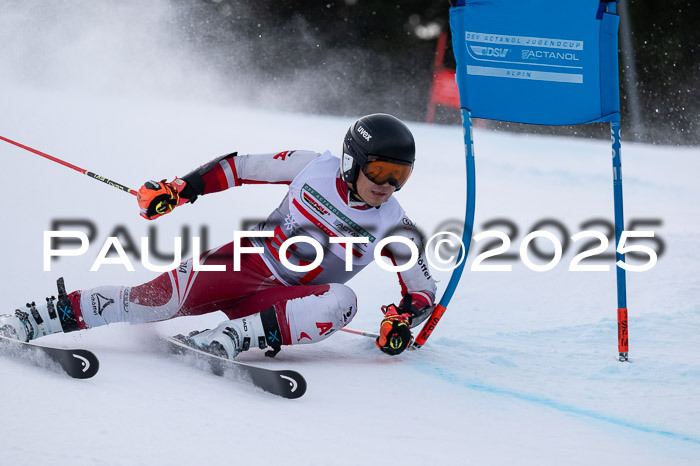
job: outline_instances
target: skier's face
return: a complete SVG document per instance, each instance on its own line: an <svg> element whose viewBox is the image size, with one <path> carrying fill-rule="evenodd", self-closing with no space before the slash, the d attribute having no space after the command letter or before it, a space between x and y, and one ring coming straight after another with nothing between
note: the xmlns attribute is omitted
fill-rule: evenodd
<svg viewBox="0 0 700 466"><path fill-rule="evenodd" d="M395 187L389 184L388 182L381 185L378 185L369 180L361 170L358 176L356 190L358 194L364 202L373 207L379 206L385 202L391 197L395 190Z"/></svg>

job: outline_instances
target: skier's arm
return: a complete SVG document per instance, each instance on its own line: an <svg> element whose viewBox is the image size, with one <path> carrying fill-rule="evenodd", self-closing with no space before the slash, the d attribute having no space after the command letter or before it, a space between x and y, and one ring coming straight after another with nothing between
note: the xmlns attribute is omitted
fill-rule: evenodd
<svg viewBox="0 0 700 466"><path fill-rule="evenodd" d="M394 230L393 235L405 237L417 245L418 255L416 264L408 270L397 273L401 290L402 302L408 293L411 298L410 310L411 318L411 327L415 327L424 321L429 315L434 304L436 293L436 281L432 278L424 252L423 241L419 232L414 223L405 216L398 227ZM382 253L394 263L405 263L408 255L408 248L400 243L389 243Z"/></svg>
<svg viewBox="0 0 700 466"><path fill-rule="evenodd" d="M150 181L144 184L139 191L138 198L142 216L151 220L170 212L174 208L187 202L193 203L199 196L221 191L244 184L289 184L307 164L320 155L310 151L285 151L277 153L246 155L239 156L235 153L224 155L216 158L180 178L176 178L171 182L160 182Z"/></svg>
<svg viewBox="0 0 700 466"><path fill-rule="evenodd" d="M199 196L221 191L244 184L288 184L314 159L320 155L316 152L308 151L285 151L277 153L246 155L229 154L213 160L184 176L182 178L192 190L182 194L192 202Z"/></svg>

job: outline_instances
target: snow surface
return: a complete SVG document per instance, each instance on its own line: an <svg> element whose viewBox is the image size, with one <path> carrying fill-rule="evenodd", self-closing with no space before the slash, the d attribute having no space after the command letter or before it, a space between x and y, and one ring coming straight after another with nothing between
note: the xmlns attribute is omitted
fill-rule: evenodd
<svg viewBox="0 0 700 466"><path fill-rule="evenodd" d="M391 358L380 353L369 339L343 333L318 344L285 348L273 361L254 350L240 356L245 362L300 371L308 381L307 395L297 400L280 399L232 379L216 377L157 349L154 336L210 327L223 319L221 313L138 326L123 324L43 338L42 344L91 349L101 360L101 371L91 380L78 380L0 356L0 465L41 464L110 465L277 462L292 464L700 464L700 284L696 272L700 250L700 189L694 179L700 167L697 149L658 147L623 142L625 214L627 219L660 219L663 224L652 228L666 246L656 266L648 272L628 273L628 306L630 310L630 363L617 362L616 289L615 272L569 272L568 265L580 246L571 244L558 267L538 274L513 258L511 272L469 272L477 248L473 245L466 272L444 317L424 349ZM326 117L261 109L148 91L141 93L79 86L80 73L73 73L70 86L14 78L2 77L0 134L137 189L144 180L180 175L216 156L236 150L244 154L301 149L339 151L343 135L354 117ZM230 241L243 220L264 218L285 194L282 186L249 186L206 197L152 223L140 218L133 197L1 141L0 154L4 163L0 252L5 260L0 289L7 313L29 300L41 301L55 292L55 278L64 275L68 289L84 289L103 284L137 285L156 276L134 260L135 273L116 265L103 265L98 273L88 270L108 236L123 225L135 242L154 226L159 251L172 253L172 237L207 229L209 246ZM476 235L488 220L508 218L520 228L509 251L517 253L521 240L540 219L557 219L574 235L587 220L613 217L610 144L603 141L496 133L477 129L475 133L477 176ZM463 218L465 183L461 128L409 123L417 140L418 160L411 181L396 197L425 232L432 233L447 220ZM372 265L349 283L359 296L359 311L351 327L374 332L380 319L379 306L398 299L397 277ZM53 261L51 272L43 272L43 234L55 219L90 220L98 229L87 254ZM30 51L6 55L4 62L29 69ZM450 273L437 272L440 296ZM74 56L89 52L72 45Z"/></svg>

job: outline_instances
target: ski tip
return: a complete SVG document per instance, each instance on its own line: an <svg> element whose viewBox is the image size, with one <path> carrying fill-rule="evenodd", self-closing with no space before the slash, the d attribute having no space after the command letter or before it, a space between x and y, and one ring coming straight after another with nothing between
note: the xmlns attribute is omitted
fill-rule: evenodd
<svg viewBox="0 0 700 466"><path fill-rule="evenodd" d="M185 354L189 352L206 360L210 363L208 368L216 375L222 376L229 368L241 378L247 380L264 391L284 398L291 399L299 398L305 394L307 387L306 379L299 373L292 370L278 370L252 365L235 360L228 359L203 351L198 348L189 345L177 338L165 336L160 337L166 343L170 351L176 354Z"/></svg>
<svg viewBox="0 0 700 466"><path fill-rule="evenodd" d="M2 348L10 348L9 355L21 359L32 362L40 366L50 367L40 362L46 359L52 361L58 365L67 374L71 377L79 379L86 379L95 376L99 370L99 361L95 354L90 351L82 349L68 349L46 346L32 342L23 342L0 335L0 341ZM36 360L32 355L39 355L41 361Z"/></svg>
<svg viewBox="0 0 700 466"><path fill-rule="evenodd" d="M290 399L294 399L299 398L305 394L307 387L306 381L302 375L296 371L286 370L277 371L277 375L280 379L280 385L281 391L280 396Z"/></svg>
<svg viewBox="0 0 700 466"><path fill-rule="evenodd" d="M78 363L73 365L73 369L69 373L72 377L80 379L86 379L95 376L99 370L99 360L92 352L85 350L70 350L70 356Z"/></svg>

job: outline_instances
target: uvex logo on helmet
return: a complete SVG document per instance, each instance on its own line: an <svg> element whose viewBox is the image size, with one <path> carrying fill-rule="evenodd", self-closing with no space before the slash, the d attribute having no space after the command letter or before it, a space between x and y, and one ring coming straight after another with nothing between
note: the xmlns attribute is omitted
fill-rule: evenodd
<svg viewBox="0 0 700 466"><path fill-rule="evenodd" d="M360 135L367 141L369 141L370 140L372 136L370 134L363 126L359 125L358 124L357 130Z"/></svg>

